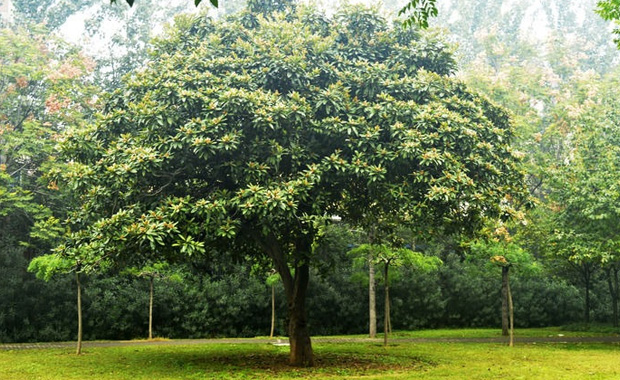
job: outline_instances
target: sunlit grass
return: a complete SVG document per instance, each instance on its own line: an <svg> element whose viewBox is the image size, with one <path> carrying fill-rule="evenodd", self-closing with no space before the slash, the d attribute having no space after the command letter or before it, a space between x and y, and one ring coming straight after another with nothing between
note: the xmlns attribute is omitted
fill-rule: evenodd
<svg viewBox="0 0 620 380"><path fill-rule="evenodd" d="M104 380L199 379L267 379L316 378L343 379L357 378L372 379L610 379L620 379L620 346L616 344L583 343L519 344L512 348L500 343L460 343L428 342L422 343L396 341L386 348L378 343L314 343L317 366L309 369L292 368L287 365L288 347L280 347L269 344L164 345L85 348L85 355L75 356L72 349L42 349L7 351L0 351L0 380L55 380L100 379ZM433 337L447 337L451 333L456 337L487 337L491 334L497 334L495 330L478 329L474 330L448 330L400 333L404 336ZM559 329L520 329L523 336L546 336L564 331Z"/></svg>
<svg viewBox="0 0 620 380"><path fill-rule="evenodd" d="M422 338L498 338L502 336L501 329L479 328L481 329L449 329L431 330L409 331L395 331L392 335L393 337ZM515 336L520 337L553 337L557 336L576 337L592 337L613 335L611 331L589 330L584 329L580 331L571 330L563 327L547 327L544 328L515 329Z"/></svg>
<svg viewBox="0 0 620 380"><path fill-rule="evenodd" d="M556 337L560 336L571 337L592 337L618 335L618 330L610 327L594 327L586 328L582 326L575 325L566 327L554 327L519 329L515 329L515 337ZM389 336L392 338L471 338L499 338L503 336L500 328L471 328L469 329L440 329L426 330L404 331L395 331ZM357 335L322 337L319 338L367 338L367 334ZM383 333L378 333L377 338L383 339Z"/></svg>

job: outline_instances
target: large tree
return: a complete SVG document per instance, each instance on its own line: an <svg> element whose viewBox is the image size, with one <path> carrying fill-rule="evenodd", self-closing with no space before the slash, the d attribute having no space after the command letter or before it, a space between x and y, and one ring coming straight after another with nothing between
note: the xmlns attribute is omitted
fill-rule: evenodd
<svg viewBox="0 0 620 380"><path fill-rule="evenodd" d="M83 203L72 216L75 231L57 253L65 255L81 255L85 267L104 258L123 264L150 257L182 258L217 246L218 251L270 257L281 278L288 302L290 361L293 365L313 365L313 356L306 319L305 301L315 246L333 214L357 223L367 209L394 215L403 223L460 232L472 229L488 217L508 217L525 193L519 155L510 148L513 132L507 114L448 76L455 66L447 47L438 40L426 38L409 29L391 28L375 11L357 7L342 10L331 20L311 9L260 16L246 12L226 22L215 22L203 16L181 18L155 46L151 64L109 97L105 110L95 125L66 134L63 147L73 169L66 178Z"/></svg>
<svg viewBox="0 0 620 380"><path fill-rule="evenodd" d="M66 207L55 183L47 180L44 173L51 167L60 167L54 159L54 149L60 132L69 124L77 124L89 116L95 103L94 89L89 80L93 63L61 40L50 35L48 30L39 25L27 28L0 29L0 227L0 264L3 273L0 277L0 323L10 339L16 339L36 318L36 312L32 312L34 304L41 304L40 295L46 293L47 289L39 289L35 292L29 292L32 277L26 273L27 261L43 252L48 251L53 244L51 240L59 231L55 224L64 214ZM27 339L33 339L35 332Z"/></svg>
<svg viewBox="0 0 620 380"><path fill-rule="evenodd" d="M555 229L552 243L556 248L555 254L567 260L578 270L582 277L586 292L585 321L589 322L590 304L589 300L593 274L597 268L604 268L607 274L612 306L614 324L618 324L618 268L620 260L619 250L620 220L620 211L617 206L620 196L620 178L618 174L618 164L620 157L620 146L617 105L617 92L613 83L608 91L601 91L605 100L600 103L590 103L576 121L577 127L567 143L572 148L564 163L556 166L552 172L553 176L550 198L548 205Z"/></svg>

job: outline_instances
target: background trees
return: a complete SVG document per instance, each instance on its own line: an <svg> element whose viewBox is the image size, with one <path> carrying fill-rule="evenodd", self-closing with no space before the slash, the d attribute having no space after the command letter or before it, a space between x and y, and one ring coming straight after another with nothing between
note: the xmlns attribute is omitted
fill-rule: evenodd
<svg viewBox="0 0 620 380"><path fill-rule="evenodd" d="M28 290L35 286L32 277L26 274L27 262L42 251L50 249L54 242L51 238L58 234L58 218L63 216L67 205L55 182L46 177L46 172L59 164L54 161L54 146L60 134L69 123L79 124L82 120L88 118L95 105L94 88L87 79L92 69L92 62L77 51L59 40L49 36L44 28L39 26L27 29L0 29L0 223L3 227L0 231L0 259L3 263L3 288L8 290L0 294L4 308L0 314L6 336L26 340L34 338L40 328L45 337L46 331L32 320L42 311L34 304L39 304L43 309L47 303ZM49 332L53 340L63 328ZM47 294L44 289L41 294L44 298ZM57 285L50 288L58 292ZM59 307L64 303L59 298Z"/></svg>
<svg viewBox="0 0 620 380"><path fill-rule="evenodd" d="M441 260L435 256L426 257L422 254L414 251L408 248L391 248L382 244L363 244L351 250L350 254L357 258L357 261L365 262L369 265L379 264L382 268L384 293L384 345L388 345L388 336L392 329L391 324L391 318L390 277L393 276L391 270L401 267L406 267L416 271L427 272L435 269L441 264ZM373 317L372 311L369 318ZM368 279L374 281L374 277Z"/></svg>

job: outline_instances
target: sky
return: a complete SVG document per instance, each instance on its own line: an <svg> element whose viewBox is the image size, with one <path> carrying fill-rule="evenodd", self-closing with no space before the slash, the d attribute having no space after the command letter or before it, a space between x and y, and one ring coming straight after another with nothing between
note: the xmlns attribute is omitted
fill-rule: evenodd
<svg viewBox="0 0 620 380"><path fill-rule="evenodd" d="M565 6L570 8L578 24L584 22L588 16L588 11L592 17L596 0L561 0L557 1L545 0L502 0L502 13L507 13L518 7L526 7L525 16L520 22L521 38L535 44L545 42L555 29L555 25L558 21L557 8L548 5ZM84 20L93 14L95 8L73 15L60 30L60 36L64 39L83 47L87 54L98 56L105 54L110 54L107 42L111 39L114 31L123 30L127 21L119 20L108 20L104 22L103 32L94 37L88 37L84 25ZM442 22L454 22L465 16L460 15L455 9L454 5L458 0L438 0L440 15L444 15ZM218 12L210 4L208 0L203 0L199 6L195 8L193 0L162 0L158 3L167 6L182 5L187 12L197 12L209 7L214 12ZM312 0L318 3L321 8L332 11L341 0ZM130 20L131 15L140 4L140 0L136 0L136 4L131 8L124 4L124 0L119 0L120 4L116 5L125 7L126 20ZM383 3L389 5L391 9L398 9L408 0L384 0ZM374 0L347 0L351 3L376 4ZM157 24L152 31L154 37L163 30L162 24ZM98 6L110 6L109 0L103 0ZM221 5L225 6L226 0L220 0ZM431 21L431 25L438 23ZM609 33L612 29L610 24Z"/></svg>

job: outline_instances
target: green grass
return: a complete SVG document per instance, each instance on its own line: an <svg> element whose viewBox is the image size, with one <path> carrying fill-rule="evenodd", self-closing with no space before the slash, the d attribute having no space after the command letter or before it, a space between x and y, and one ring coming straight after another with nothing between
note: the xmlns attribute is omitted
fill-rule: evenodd
<svg viewBox="0 0 620 380"><path fill-rule="evenodd" d="M554 327L519 329L515 329L515 337L552 337L556 336L579 337L617 336L619 332L617 328L602 326L586 327L582 325L573 325L564 327ZM501 329L497 328L474 328L472 329L441 329L427 330L405 331L395 331L389 336L393 338L497 338L501 337ZM350 335L348 336L337 336L340 338L354 337L359 338L364 338L368 335ZM377 337L382 338L384 334L378 334Z"/></svg>
<svg viewBox="0 0 620 380"><path fill-rule="evenodd" d="M496 338L501 337L501 329L480 328L482 329L451 329L431 330L409 331L395 331L392 336L396 338L400 337L415 338ZM591 337L617 335L617 331L597 329L575 329L568 327L548 327L544 328L515 329L515 337L552 337L556 336L577 337Z"/></svg>
<svg viewBox="0 0 620 380"><path fill-rule="evenodd" d="M492 343L411 343L397 342L387 347L374 343L327 343L314 345L317 366L309 369L292 368L286 365L288 347L278 347L267 344L185 345L133 346L103 348L87 348L82 356L75 356L72 349L63 349L0 351L0 380L76 380L95 379L99 380L204 379L294 379L302 378L327 379L468 379L620 379L620 346L616 344L536 344L518 345L512 348ZM485 337L491 332L484 330L443 330L441 336ZM554 329L519 330L524 336L548 336ZM425 331L421 337L433 337L433 332Z"/></svg>

